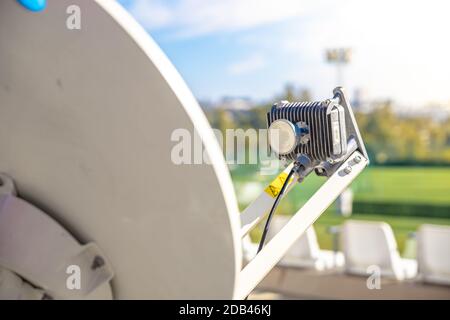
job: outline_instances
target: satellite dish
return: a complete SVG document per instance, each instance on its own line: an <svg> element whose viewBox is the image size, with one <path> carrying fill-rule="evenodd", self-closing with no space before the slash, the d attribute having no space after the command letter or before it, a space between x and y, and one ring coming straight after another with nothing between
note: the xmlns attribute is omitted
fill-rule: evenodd
<svg viewBox="0 0 450 320"><path fill-rule="evenodd" d="M46 9L40 12L31 12L13 0L1 0L0 8L0 170L13 178L19 195L48 214L71 233L81 243L95 242L110 260L114 273L112 283L113 297L118 299L165 298L233 298L241 261L239 214L230 177L220 149L205 117L191 93L172 65L144 30L115 1L49 0ZM171 152L175 143L171 141L171 133L178 128L194 129L202 139L205 151L212 165L175 165L171 160ZM81 15L81 29L69 29L66 24L68 18L67 7L78 5Z"/></svg>

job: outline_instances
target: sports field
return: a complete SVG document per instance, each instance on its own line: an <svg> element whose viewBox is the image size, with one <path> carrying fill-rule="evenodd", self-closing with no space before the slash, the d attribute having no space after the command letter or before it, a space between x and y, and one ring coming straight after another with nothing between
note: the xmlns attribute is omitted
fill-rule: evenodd
<svg viewBox="0 0 450 320"><path fill-rule="evenodd" d="M369 167L359 176L352 186L355 202L386 202L401 205L427 205L444 207L449 206L449 210L445 217L431 217L429 212L420 213L413 216L396 215L396 212L378 212L374 214L361 213L355 212L350 219L384 221L390 224L393 229L401 252L405 249L406 241L410 232L416 231L420 225L426 223L450 225L450 167ZM241 209L245 207L275 176L262 176L258 174L256 167L248 166L243 166L231 171ZM323 179L311 174L302 184L296 186L281 204L277 214L291 214L305 202L323 182ZM323 214L315 224L320 246L325 249L332 249L332 237L327 231L328 227L341 224L346 218L338 215L332 206L327 212ZM259 234L259 230L255 230L251 236L257 241Z"/></svg>

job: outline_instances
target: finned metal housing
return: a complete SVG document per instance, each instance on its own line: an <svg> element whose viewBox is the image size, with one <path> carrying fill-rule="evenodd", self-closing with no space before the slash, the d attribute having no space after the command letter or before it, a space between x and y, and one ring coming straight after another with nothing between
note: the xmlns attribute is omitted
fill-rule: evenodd
<svg viewBox="0 0 450 320"><path fill-rule="evenodd" d="M278 154L278 158L295 161L301 155L307 156L313 163L318 175L330 176L334 172L333 165L346 159L349 154L356 150L360 151L368 159L366 150L363 143L349 102L345 95L344 91L340 86L333 90L334 98L321 101L309 102L291 102L283 101L274 105L267 115L267 124L269 128L272 123L281 119L287 120L297 126L301 126L303 131L308 130L308 138L301 143L297 144L293 151L287 154Z"/></svg>

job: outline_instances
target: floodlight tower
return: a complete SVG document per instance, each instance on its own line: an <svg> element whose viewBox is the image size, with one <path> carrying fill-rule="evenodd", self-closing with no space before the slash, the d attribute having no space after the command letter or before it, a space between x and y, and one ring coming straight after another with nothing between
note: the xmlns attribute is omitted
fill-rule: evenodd
<svg viewBox="0 0 450 320"><path fill-rule="evenodd" d="M326 50L326 58L327 62L336 65L336 86L344 86L343 80L344 82L343 75L343 68L346 64L350 63L351 59L352 52L351 48L332 48Z"/></svg>

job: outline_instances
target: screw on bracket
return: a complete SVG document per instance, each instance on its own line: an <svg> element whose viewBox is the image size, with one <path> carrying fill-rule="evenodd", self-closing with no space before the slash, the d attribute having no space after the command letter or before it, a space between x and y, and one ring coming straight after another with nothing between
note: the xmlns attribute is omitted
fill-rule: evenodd
<svg viewBox="0 0 450 320"><path fill-rule="evenodd" d="M41 299L42 300L54 300L54 298L50 295L46 293L44 293Z"/></svg>
<svg viewBox="0 0 450 320"><path fill-rule="evenodd" d="M95 270L105 265L105 263L104 259L100 256L95 256L95 257L91 266L91 269L94 270Z"/></svg>
<svg viewBox="0 0 450 320"><path fill-rule="evenodd" d="M346 174L350 174L352 170L352 167L350 166L348 166L344 168L344 171Z"/></svg>

